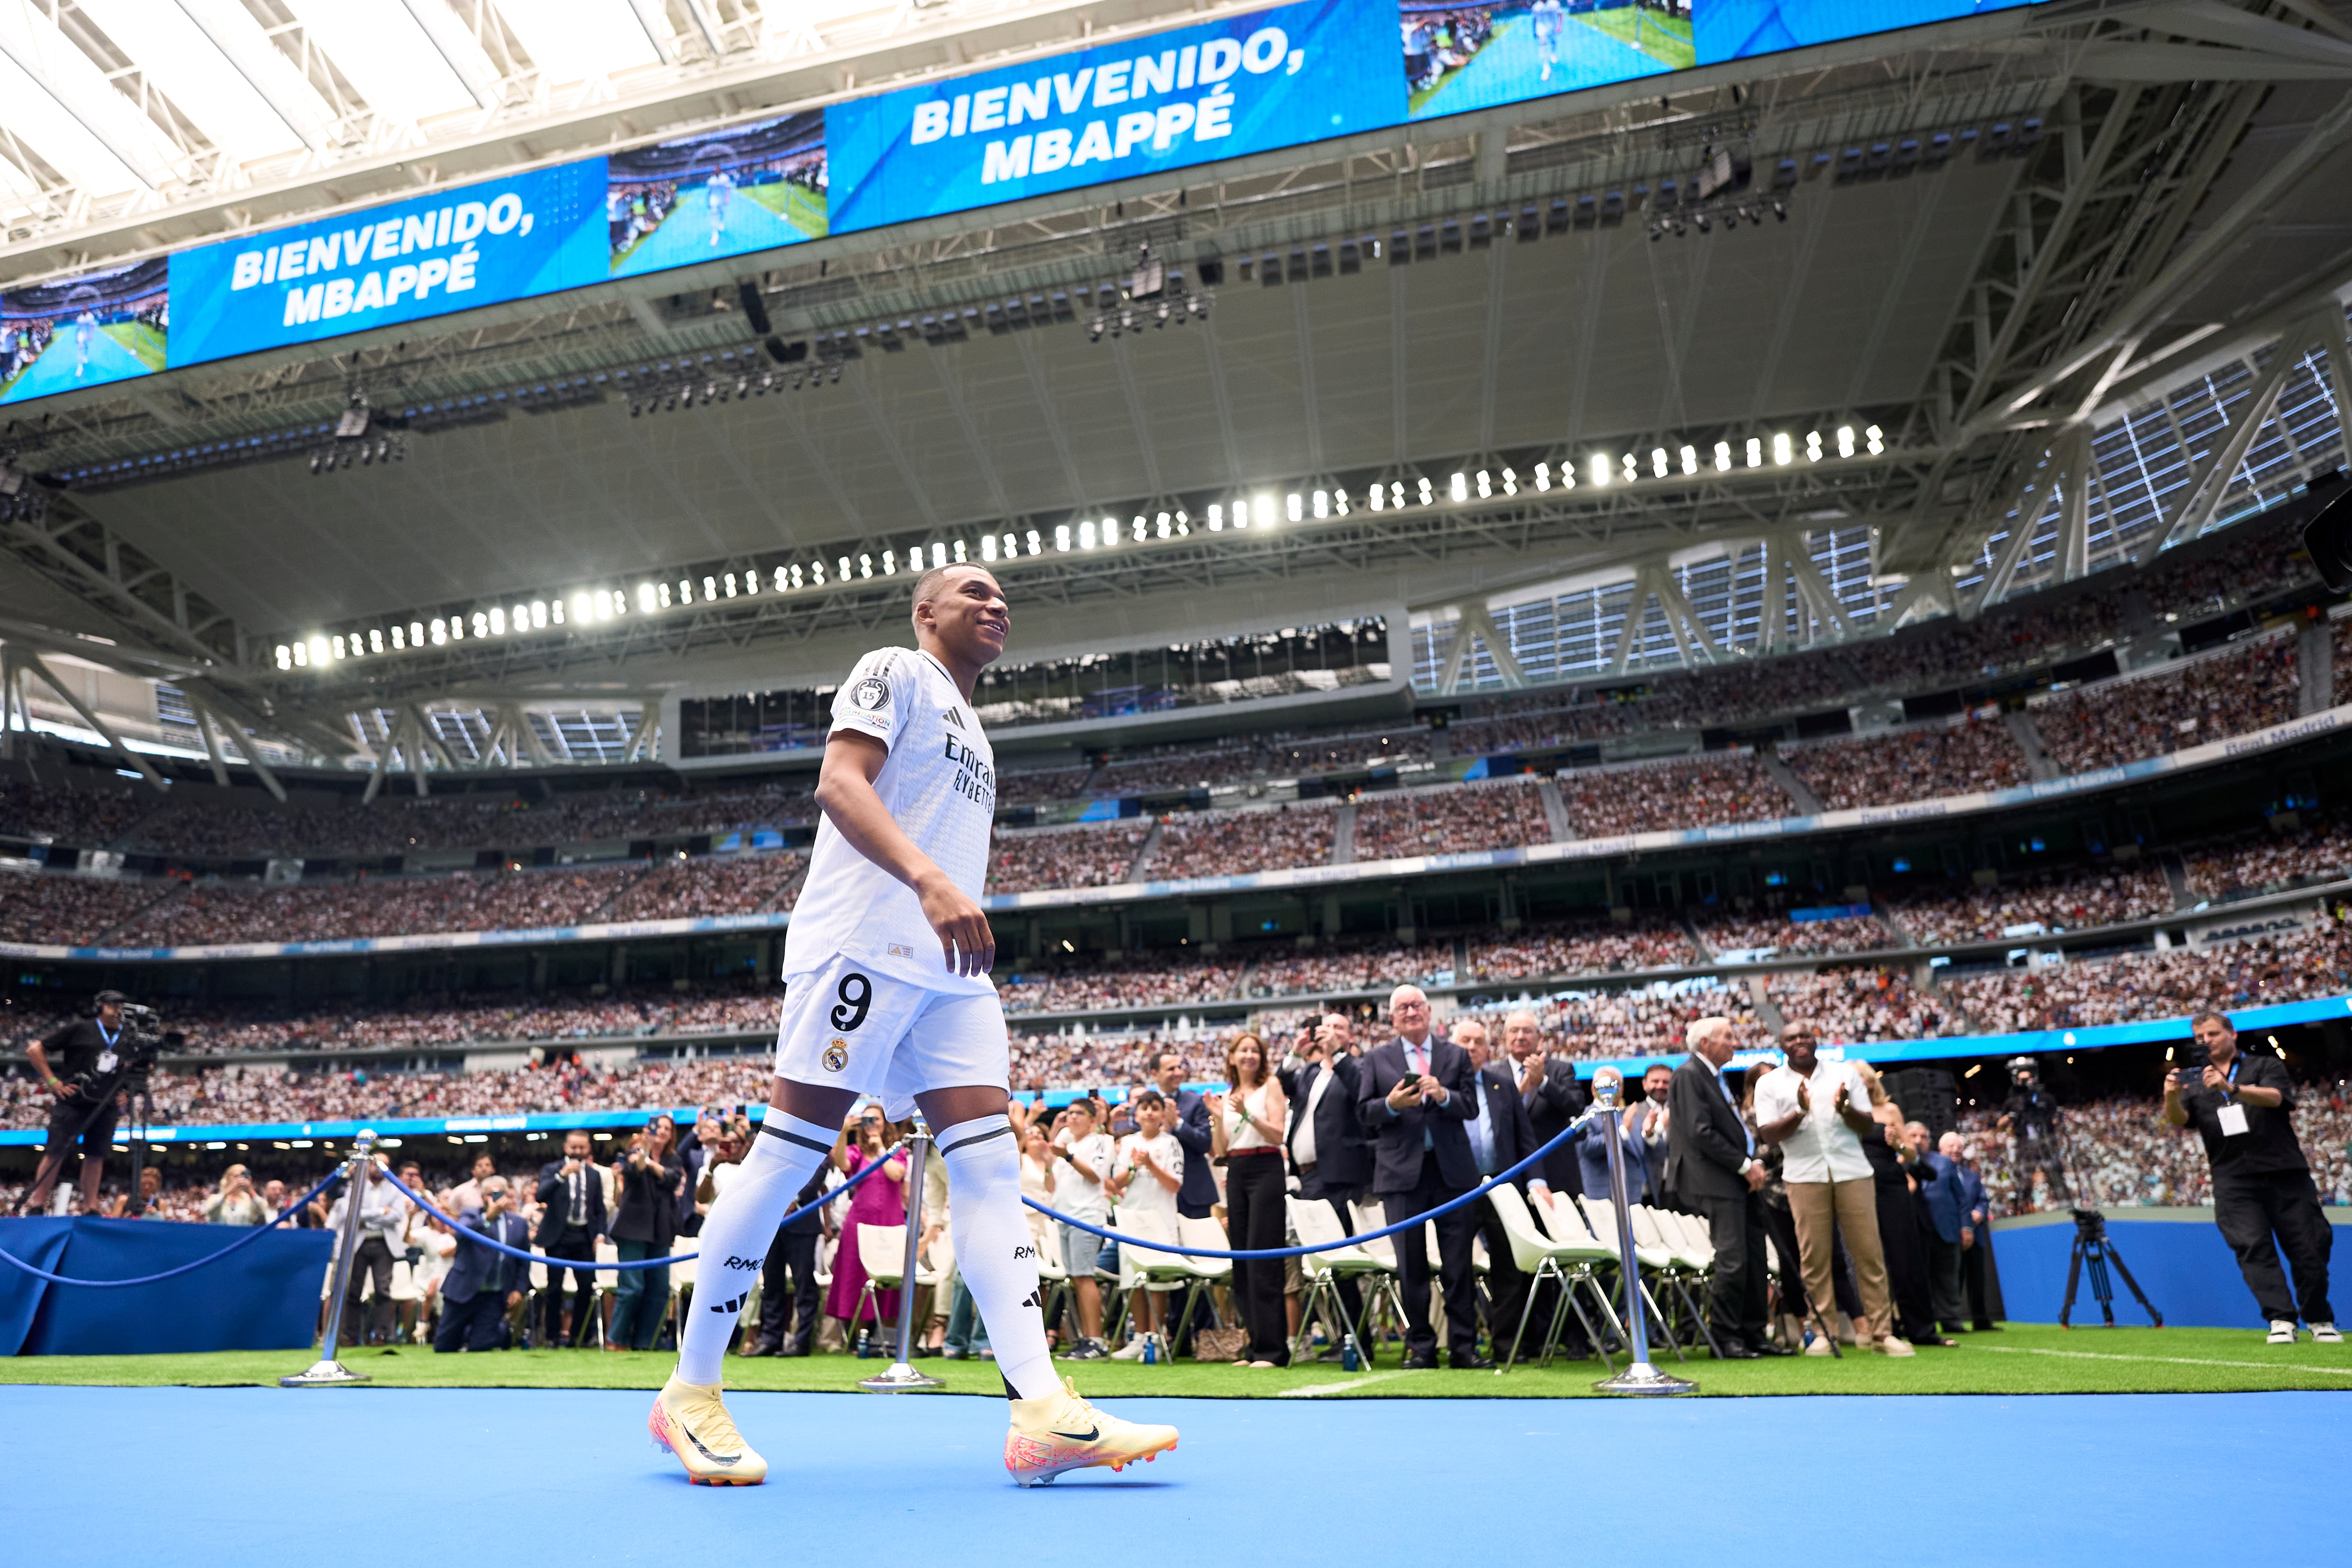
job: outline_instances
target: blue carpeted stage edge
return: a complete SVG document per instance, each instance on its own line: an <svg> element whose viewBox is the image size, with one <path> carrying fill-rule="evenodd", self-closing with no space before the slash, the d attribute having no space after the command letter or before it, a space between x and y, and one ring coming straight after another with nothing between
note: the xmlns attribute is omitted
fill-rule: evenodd
<svg viewBox="0 0 2352 1568"><path fill-rule="evenodd" d="M152 1285L111 1290L55 1286L0 1261L0 1354L114 1354L229 1350L301 1349L311 1344L319 1318L320 1289L335 1239L324 1230L279 1230L265 1236L215 1264ZM162 1272L218 1250L248 1233L236 1227L93 1218L20 1218L0 1220L0 1249L53 1273L90 1279L129 1279Z"/></svg>
<svg viewBox="0 0 2352 1568"><path fill-rule="evenodd" d="M2184 1564L2352 1562L2352 1516L2326 1478L2340 1465L2348 1395L2340 1393L1999 1397L1836 1397L1664 1402L1381 1400L1119 1400L1120 1412L1182 1426L1181 1447L1122 1476L1089 1470L1024 1493L1002 1470L1004 1407L994 1398L745 1394L730 1402L774 1468L766 1487L696 1489L645 1439L646 1392L23 1388L1 1389L0 1460L12 1562L76 1562L102 1539L123 1536L142 1563L246 1563L312 1559L323 1552L467 1553L466 1541L603 1563L852 1563L947 1555L961 1568L1024 1567L1099 1552L1115 1560L1423 1567L1464 1554L1529 1563L1622 1554L1658 1563L1898 1561L1912 1568L2007 1563ZM92 1447L140 1456L131 1503L26 1506L24 1499L95 1499ZM2228 1506L2203 1506L2187 1494L2219 1463Z"/></svg>
<svg viewBox="0 0 2352 1568"><path fill-rule="evenodd" d="M2169 1326L2256 1328L2263 1321L2232 1254L2214 1225L2210 1208L2112 1209L2106 1212L2106 1232L2137 1282ZM2054 1323L2058 1318L2075 1226L2067 1214L2039 1214L1995 1222L1995 1246L2004 1305L2010 1321ZM2329 1208L2333 1238L2330 1289L2334 1311L2352 1316L2352 1210ZM2102 1322L2085 1267L2071 1321L2077 1327ZM2120 1279L2112 1285L2117 1323L2146 1327L2147 1321Z"/></svg>

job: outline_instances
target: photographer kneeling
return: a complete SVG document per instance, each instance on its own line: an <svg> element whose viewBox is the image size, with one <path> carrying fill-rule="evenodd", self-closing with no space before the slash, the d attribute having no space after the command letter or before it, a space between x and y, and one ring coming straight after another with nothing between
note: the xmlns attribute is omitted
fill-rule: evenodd
<svg viewBox="0 0 2352 1568"><path fill-rule="evenodd" d="M123 994L111 990L98 993L96 1016L75 1020L26 1048L32 1070L54 1097L42 1157L23 1212L45 1212L64 1162L79 1147L83 1156L79 1180L83 1214L98 1214L98 1197L104 1161L117 1121L122 1060L119 1048L123 1030Z"/></svg>
<svg viewBox="0 0 2352 1568"><path fill-rule="evenodd" d="M2291 1121L2294 1089L2283 1060L2240 1053L2233 1026L2224 1013L2206 1008L2192 1017L2192 1035L2209 1060L2165 1074L2163 1119L2175 1128L2195 1124L2210 1159L2217 1226L2235 1254L2243 1277L2269 1323L2268 1343L2294 1343L2298 1311L2318 1342L2342 1343L2326 1295L2333 1236ZM2278 1258L2283 1249L2293 1270L2294 1289L2292 1299Z"/></svg>

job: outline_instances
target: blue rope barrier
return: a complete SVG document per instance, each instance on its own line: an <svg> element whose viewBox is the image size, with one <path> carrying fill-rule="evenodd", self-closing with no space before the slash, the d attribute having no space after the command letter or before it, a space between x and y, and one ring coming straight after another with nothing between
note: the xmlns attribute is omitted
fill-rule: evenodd
<svg viewBox="0 0 2352 1568"><path fill-rule="evenodd" d="M160 1273L126 1279L103 1281L74 1279L51 1273L0 1249L0 1260L49 1283L74 1287L98 1289L142 1286L164 1280L213 1263L249 1244L290 1218L295 1213L343 1178L344 1173L340 1167L312 1189L296 1199L275 1219L251 1229L248 1234L215 1253Z"/></svg>
<svg viewBox="0 0 2352 1568"><path fill-rule="evenodd" d="M550 1258L542 1254L518 1249L471 1230L463 1222L441 1211L431 1201L404 1185L396 1175L386 1173L387 1182L424 1210L446 1223L459 1239L524 1261L546 1264L551 1269L631 1270L661 1268L698 1258L698 1252L656 1258L624 1261L579 1260ZM803 1207L789 1212L778 1223L778 1229L811 1214L846 1194L884 1168L889 1160L905 1152L901 1143L873 1161L835 1187Z"/></svg>
<svg viewBox="0 0 2352 1568"><path fill-rule="evenodd" d="M1167 1254L1239 1260L1286 1259L1354 1246L1396 1234L1462 1208L1500 1184L1509 1182L1570 1140L1594 1112L1588 1110L1549 1142L1514 1165L1475 1188L1437 1207L1373 1230L1319 1244L1255 1250L1227 1250L1189 1247L1164 1241L1122 1234L1070 1217L1025 1196L1023 1204L1059 1222L1105 1239Z"/></svg>

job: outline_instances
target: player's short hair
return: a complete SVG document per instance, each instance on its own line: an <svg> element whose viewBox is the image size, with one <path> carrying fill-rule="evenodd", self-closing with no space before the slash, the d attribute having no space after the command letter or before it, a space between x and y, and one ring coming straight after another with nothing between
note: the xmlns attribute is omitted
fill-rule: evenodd
<svg viewBox="0 0 2352 1568"><path fill-rule="evenodd" d="M2209 1005L2198 1010L2191 1015L2190 1020L2192 1030L2200 1024L2209 1019L2215 1021L2232 1033L2236 1032L2233 1023L2226 1013L2215 1007Z"/></svg>

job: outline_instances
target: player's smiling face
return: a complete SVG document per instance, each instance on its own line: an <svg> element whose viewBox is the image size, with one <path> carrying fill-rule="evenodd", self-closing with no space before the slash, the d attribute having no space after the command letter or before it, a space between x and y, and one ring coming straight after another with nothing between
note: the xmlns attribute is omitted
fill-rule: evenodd
<svg viewBox="0 0 2352 1568"><path fill-rule="evenodd" d="M932 629L941 645L960 662L974 668L992 663L1003 654L1010 630L1010 611L1002 590L991 574L976 566L951 568L949 580L926 605Z"/></svg>

